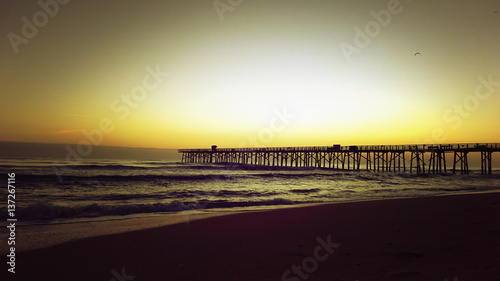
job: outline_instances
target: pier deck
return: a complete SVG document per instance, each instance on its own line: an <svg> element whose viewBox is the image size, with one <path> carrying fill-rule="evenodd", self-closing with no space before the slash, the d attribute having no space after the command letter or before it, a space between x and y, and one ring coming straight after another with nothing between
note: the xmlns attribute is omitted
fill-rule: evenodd
<svg viewBox="0 0 500 281"><path fill-rule="evenodd" d="M349 170L364 170L427 173L445 173L451 170L453 173L459 172L463 174L469 173L468 153L481 153L481 174L492 174L492 152L500 152L500 143L478 143L473 144L392 145L348 146L335 145L329 146L295 147L271 147L249 148L218 148L214 145L209 149L179 149L178 153L182 153L182 163L232 163L254 165L327 168ZM446 158L446 154L453 154L453 161L450 169Z"/></svg>

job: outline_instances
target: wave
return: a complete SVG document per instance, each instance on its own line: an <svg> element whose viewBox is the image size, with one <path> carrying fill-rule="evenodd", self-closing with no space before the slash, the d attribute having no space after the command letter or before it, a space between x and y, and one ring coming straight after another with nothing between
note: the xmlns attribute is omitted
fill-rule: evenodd
<svg viewBox="0 0 500 281"><path fill-rule="evenodd" d="M63 172L60 178L64 182L70 184L76 181L80 181L119 182L135 182L140 181L144 182L159 181L224 181L244 179L269 178L282 179L305 179L309 178L322 179L330 178L334 180L338 177L334 175L326 175L317 173L305 174L291 174L281 173L259 174L191 174L193 175L185 174L155 175L134 174L130 175L91 175L77 175L68 173L66 176ZM30 181L48 181L55 182L59 180L58 175L54 173L55 174L43 174L39 175L35 174L22 175L24 179Z"/></svg>
<svg viewBox="0 0 500 281"><path fill-rule="evenodd" d="M103 202L107 201L118 202L123 202L129 200L154 200L177 199L179 200L193 198L203 198L209 196L221 198L249 198L266 197L283 195L283 192L267 191L260 191L262 192L247 190L191 190L189 191L176 191L166 192L144 193L130 193L108 194L98 195L94 194L88 195L83 195L79 194L75 196L70 194L66 195L58 195L58 199L63 199L69 201L99 201ZM41 197L53 197L53 195L43 195L42 193Z"/></svg>
<svg viewBox="0 0 500 281"><path fill-rule="evenodd" d="M223 200L204 200L189 202L174 201L170 203L138 204L112 205L93 204L76 207L59 206L51 203L43 202L35 203L23 208L17 208L16 215L20 220L29 221L64 219L85 218L105 216L117 216L135 214L152 213L173 212L177 212L189 210L214 209L219 209L241 207L268 206L290 205L308 203L317 203L321 201L294 201L281 198L269 199L271 200L240 202L234 202ZM1 219L7 219L7 212L5 208L0 208L1 212Z"/></svg>
<svg viewBox="0 0 500 281"><path fill-rule="evenodd" d="M172 165L159 165L156 162L155 166L146 166L152 164L144 164L142 163L137 165L113 164L97 164L75 165L51 165L54 169L67 170L67 171L74 170L146 170L159 169L172 168Z"/></svg>
<svg viewBox="0 0 500 281"><path fill-rule="evenodd" d="M212 174L210 175L87 175L89 176L83 175L78 176L76 175L62 175L62 179L69 182L74 181L82 181L80 180L89 181L104 181L123 182L128 181L132 182L139 181L170 180L185 181L195 181L218 180L228 180L245 177L241 175L228 176L230 175L216 175ZM23 179L27 180L40 181L52 181L57 180L57 174L45 175L33 175L23 175Z"/></svg>
<svg viewBox="0 0 500 281"><path fill-rule="evenodd" d="M142 166L129 165L115 164L92 164L90 165L84 165L70 166L66 166L64 167L69 167L70 169L91 170L100 169L112 170L133 169L137 169L141 170L146 169L150 169L150 168Z"/></svg>
<svg viewBox="0 0 500 281"><path fill-rule="evenodd" d="M321 191L321 189L315 188L311 189L294 189L290 190L290 192L300 194L305 194L316 193L320 191Z"/></svg>

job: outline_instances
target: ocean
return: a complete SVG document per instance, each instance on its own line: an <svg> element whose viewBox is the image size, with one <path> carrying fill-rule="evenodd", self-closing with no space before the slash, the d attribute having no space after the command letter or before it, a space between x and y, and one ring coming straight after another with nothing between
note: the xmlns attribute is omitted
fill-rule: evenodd
<svg viewBox="0 0 500 281"><path fill-rule="evenodd" d="M118 217L151 215L192 211L209 212L274 208L304 204L443 195L470 192L482 192L500 189L500 171L495 170L492 175L481 175L479 171L474 171L470 174L420 174L361 171L344 171L320 168L263 167L213 164L189 164L176 161L101 159L85 159L76 165L69 165L64 158L36 157L5 157L0 159L0 171L4 184L0 193L6 203L8 174L15 173L16 215L19 224L61 223L89 219L112 219ZM7 219L7 204L1 204L0 219Z"/></svg>

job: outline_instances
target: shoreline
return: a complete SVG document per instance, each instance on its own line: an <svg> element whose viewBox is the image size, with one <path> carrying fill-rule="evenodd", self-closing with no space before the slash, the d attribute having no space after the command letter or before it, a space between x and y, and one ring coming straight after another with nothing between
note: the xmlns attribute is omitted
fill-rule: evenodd
<svg viewBox="0 0 500 281"><path fill-rule="evenodd" d="M23 242L16 248L18 252L22 252L42 249L68 242L74 241L82 239L149 229L184 223L188 224L193 221L206 219L214 217L256 212L266 212L285 209L312 207L326 205L359 203L391 200L427 198L446 196L453 196L473 194L496 193L500 193L500 189L490 191L464 192L453 194L439 194L431 196L413 197L382 198L378 199L329 202L296 204L292 205L259 206L224 209L208 209L192 210L176 213L155 213L93 218L86 218L57 222L43 222L23 225L22 223L17 225L18 233L18 239ZM6 243L0 244L0 255L6 255L8 250ZM46 234L46 236L40 236L41 233Z"/></svg>
<svg viewBox="0 0 500 281"><path fill-rule="evenodd" d="M126 268L126 273L141 280L163 280L167 277L176 280L280 280L283 274L294 265L311 266L316 265L314 271L307 273L314 280L453 280L456 276L461 280L499 280L500 271L494 264L500 264L500 224L496 215L500 213L500 192L488 192L453 195L326 204L231 214L152 228L76 240L47 248L19 253L19 275L25 278L42 277L54 280L108 280L113 277L110 271ZM328 253L328 259L314 263L315 251L320 240L339 243L340 247ZM291 273L284 280L304 280ZM326 257L324 250L318 257ZM74 272L82 273L76 278Z"/></svg>

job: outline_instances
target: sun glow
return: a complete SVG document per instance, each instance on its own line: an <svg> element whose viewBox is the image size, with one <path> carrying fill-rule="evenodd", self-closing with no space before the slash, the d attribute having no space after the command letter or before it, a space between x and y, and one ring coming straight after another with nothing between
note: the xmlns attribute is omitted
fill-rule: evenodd
<svg viewBox="0 0 500 281"><path fill-rule="evenodd" d="M215 143L226 146L237 146L271 128L273 120L285 112L293 117L263 145L321 145L336 142L359 144L412 143L430 139L436 130L445 131L446 141L497 141L500 137L496 122L499 118L497 89L466 116L444 114L464 102L475 92L479 75L498 81L497 67L500 63L494 46L498 46L497 21L483 16L483 9L465 2L461 6L471 5L471 14L467 8L446 18L433 18L423 23L418 19L428 14L424 4L412 4L397 16L351 60L347 60L339 46L343 42L352 42L356 25L363 27L373 18L369 11L385 9L385 3L355 4L331 1L296 2L278 1L272 3L261 1L241 5L222 22L214 11L193 7L206 7L201 2L194 5L158 1L155 5L134 4L119 13L94 2L65 6L65 11L58 19L70 25L52 23L26 45L22 45L19 54L8 56L0 68L3 88L2 99L10 102L0 118L1 140L32 142L78 143L84 137L81 130L95 130L103 119L111 119L117 129L103 137L102 145L149 147L202 147ZM113 110L112 104L142 84L148 67L157 67L170 74L142 100L129 108L129 115ZM5 20L13 30L17 30L19 21L28 12L18 7ZM89 22L81 16L83 11L96 13L97 23ZM482 28L454 28L464 26L463 17L476 24ZM447 10L444 4L435 4L433 12ZM138 18L139 25L132 24L128 18ZM102 24L104 18L113 25Z"/></svg>

